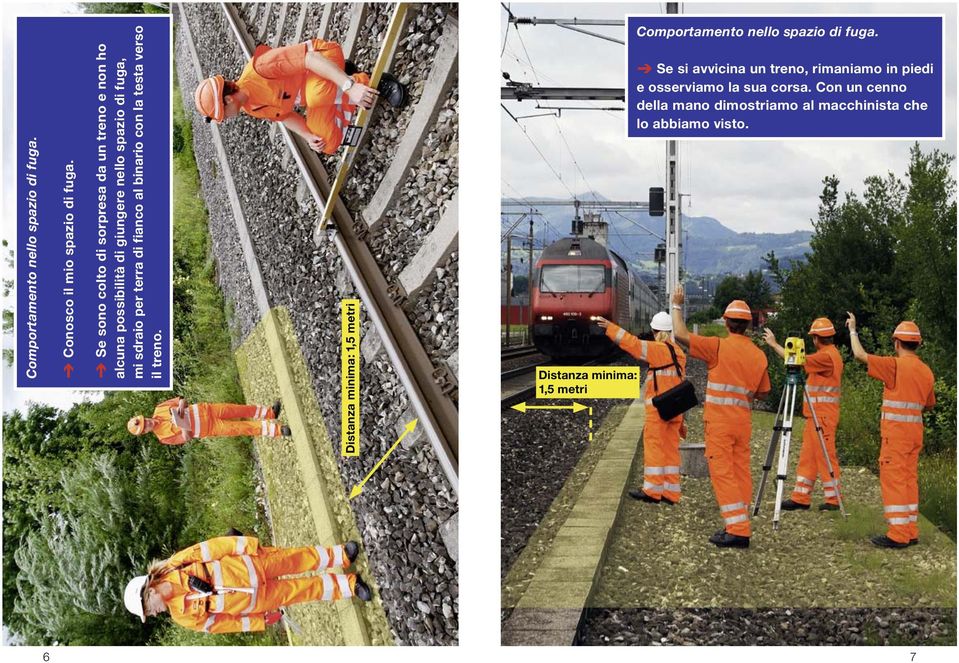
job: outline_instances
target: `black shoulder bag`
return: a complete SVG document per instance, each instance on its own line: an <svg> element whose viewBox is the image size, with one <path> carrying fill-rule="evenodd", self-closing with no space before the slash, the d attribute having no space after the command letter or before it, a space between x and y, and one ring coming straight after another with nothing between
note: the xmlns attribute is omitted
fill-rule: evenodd
<svg viewBox="0 0 959 663"><path fill-rule="evenodd" d="M680 383L652 399L652 404L657 410L662 420L668 421L694 407L699 404L693 384L683 377L682 369L680 367L672 344L666 343L673 360L672 366L676 368L677 374L681 379ZM666 365L652 369L655 388L658 392L658 385L656 379L656 371L670 367Z"/></svg>

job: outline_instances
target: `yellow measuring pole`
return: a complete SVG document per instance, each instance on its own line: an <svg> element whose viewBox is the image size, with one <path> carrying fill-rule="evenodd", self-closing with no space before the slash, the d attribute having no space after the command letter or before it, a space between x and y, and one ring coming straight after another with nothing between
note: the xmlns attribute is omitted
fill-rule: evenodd
<svg viewBox="0 0 959 663"><path fill-rule="evenodd" d="M408 7L409 3L398 3L391 18L383 44L370 77L370 87L377 89L382 74L394 50ZM333 210L359 147L346 146L336 176L329 193L320 223L320 230L325 229L332 215ZM372 111L360 107L356 119L355 126L364 128Z"/></svg>

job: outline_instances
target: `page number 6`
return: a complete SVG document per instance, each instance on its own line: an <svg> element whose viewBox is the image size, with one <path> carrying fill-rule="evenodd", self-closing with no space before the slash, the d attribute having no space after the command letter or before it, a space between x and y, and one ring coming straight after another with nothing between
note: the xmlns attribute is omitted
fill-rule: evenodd
<svg viewBox="0 0 959 663"><path fill-rule="evenodd" d="M48 663L50 660L50 653L48 652L44 652L42 656L42 661L43 659L44 663Z"/></svg>

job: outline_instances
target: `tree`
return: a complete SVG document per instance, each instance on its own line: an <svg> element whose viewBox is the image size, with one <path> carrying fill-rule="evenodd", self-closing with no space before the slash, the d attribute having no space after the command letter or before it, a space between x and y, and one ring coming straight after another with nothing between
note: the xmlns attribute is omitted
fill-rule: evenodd
<svg viewBox="0 0 959 663"><path fill-rule="evenodd" d="M175 532L183 524L177 507L161 497L168 492L166 484L173 468L172 457L157 445L144 446L136 456L124 458L112 452L93 455L60 474L60 483L65 502L61 508L38 518L38 528L27 534L14 556L20 570L16 582L19 594L13 610L18 618L17 631L31 644L49 644L53 642L82 645L119 644L139 644L145 642L152 629L131 618L122 604L123 589L130 578L141 573L150 559L169 556Z"/></svg>
<svg viewBox="0 0 959 663"><path fill-rule="evenodd" d="M752 309L759 309L768 308L772 302L771 288L763 276L761 271L755 271L750 270L745 277L731 276L725 277L716 288L712 305L721 311L725 310L726 306L732 301L738 299L746 301Z"/></svg>
<svg viewBox="0 0 959 663"><path fill-rule="evenodd" d="M956 238L956 183L950 172L954 157L936 150L929 154L923 154L917 145L912 148L908 176L909 186L904 202L903 213L895 228L898 244L897 254L905 282L904 286L914 295L911 310L923 333L929 359L934 365L935 372L954 384L956 375L956 269L957 261Z"/></svg>

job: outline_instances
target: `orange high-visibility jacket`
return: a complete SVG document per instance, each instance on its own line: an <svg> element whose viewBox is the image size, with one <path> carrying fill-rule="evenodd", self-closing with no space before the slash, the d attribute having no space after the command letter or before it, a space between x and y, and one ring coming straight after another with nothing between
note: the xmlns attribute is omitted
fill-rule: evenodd
<svg viewBox="0 0 959 663"><path fill-rule="evenodd" d="M301 91L308 72L306 65L307 43L271 48L263 44L257 47L236 83L239 88L250 95L250 99L243 107L243 112L249 115L277 122L281 121L291 113Z"/></svg>
<svg viewBox="0 0 959 663"><path fill-rule="evenodd" d="M154 425L153 432L161 443L171 445L183 444L189 439L195 437L192 430L192 422L182 429L176 425L171 410L176 410L179 400L177 396L157 405L152 415L156 421ZM187 406L184 419L189 423L191 419L191 408Z"/></svg>
<svg viewBox="0 0 959 663"><path fill-rule="evenodd" d="M620 327L612 323L607 327L606 334L626 352L641 362L647 363L651 369L658 369L654 380L653 371L649 369L643 388L643 394L648 416L659 418L658 410L652 405L652 398L667 391L680 383L680 378L666 343L641 340ZM678 363L685 376L686 354L676 343L670 343L675 351Z"/></svg>
<svg viewBox="0 0 959 663"><path fill-rule="evenodd" d="M806 383L806 391L816 410L820 423L824 420L833 425L838 424L841 390L841 381L844 365L838 349L833 345L826 345L816 352L806 356L805 370L808 375ZM811 416L808 403L803 399L803 413L807 418Z"/></svg>
<svg viewBox="0 0 959 663"><path fill-rule="evenodd" d="M881 414L881 434L882 438L922 443L923 435L923 408L935 406L934 377L932 372L918 356L886 357L867 355L868 375L883 382L884 386Z"/></svg>
<svg viewBox="0 0 959 663"><path fill-rule="evenodd" d="M265 628L263 611L257 609L258 591L265 583L265 575L257 558L259 543L257 538L244 536L226 536L210 539L180 551L170 558L169 565L172 570L159 578L159 582L168 581L174 586L174 595L166 602L173 620L180 625L194 630L212 633L224 633L246 631L260 631ZM191 574L219 588L235 590L210 596L191 589L188 584Z"/></svg>
<svg viewBox="0 0 959 663"><path fill-rule="evenodd" d="M704 422L725 425L751 427L751 404L756 394L767 392L771 389L767 369L768 362L765 354L744 335L730 333L727 338L706 337L690 333L689 351L691 356L704 360L707 364L708 378L705 396Z"/></svg>

